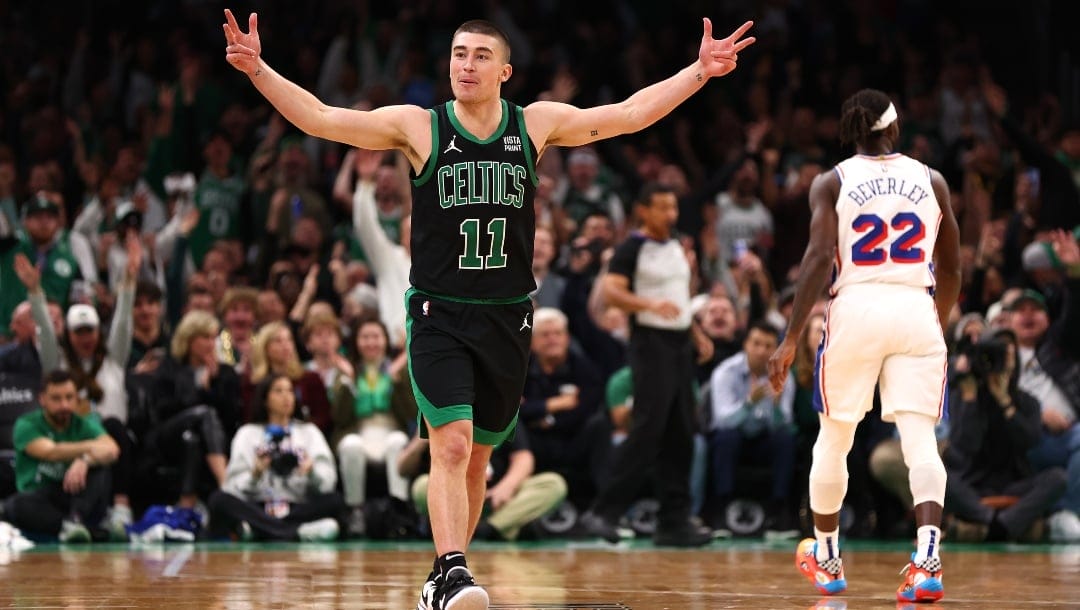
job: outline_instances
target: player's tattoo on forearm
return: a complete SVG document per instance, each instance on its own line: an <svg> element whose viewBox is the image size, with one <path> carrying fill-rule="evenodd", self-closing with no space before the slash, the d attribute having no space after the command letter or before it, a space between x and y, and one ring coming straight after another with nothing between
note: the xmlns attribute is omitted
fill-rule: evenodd
<svg viewBox="0 0 1080 610"><path fill-rule="evenodd" d="M589 135L593 137L598 136L598 130L591 130Z"/></svg>
<svg viewBox="0 0 1080 610"><path fill-rule="evenodd" d="M703 80L703 77L701 73L697 73L695 76L696 80L699 82Z"/></svg>
<svg viewBox="0 0 1080 610"><path fill-rule="evenodd" d="M262 72L261 69L262 68L256 69L255 76L260 76Z"/></svg>

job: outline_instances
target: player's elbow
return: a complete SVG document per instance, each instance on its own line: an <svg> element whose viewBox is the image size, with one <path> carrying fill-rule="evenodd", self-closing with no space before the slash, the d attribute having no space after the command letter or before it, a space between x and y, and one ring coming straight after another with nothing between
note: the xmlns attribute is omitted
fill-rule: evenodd
<svg viewBox="0 0 1080 610"><path fill-rule="evenodd" d="M805 253L803 262L801 268L801 272L806 273L821 272L826 271L830 268L834 261L834 256L832 251L827 249L811 247Z"/></svg>
<svg viewBox="0 0 1080 610"><path fill-rule="evenodd" d="M617 112L615 114L619 120L614 126L614 131L611 135L621 135L638 132L644 129L656 121L658 117L652 117L639 105L630 100L625 101L616 105Z"/></svg>

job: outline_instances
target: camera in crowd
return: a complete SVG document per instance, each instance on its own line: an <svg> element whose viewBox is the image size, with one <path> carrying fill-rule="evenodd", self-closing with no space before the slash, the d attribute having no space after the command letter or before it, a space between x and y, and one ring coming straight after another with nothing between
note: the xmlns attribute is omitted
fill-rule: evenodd
<svg viewBox="0 0 1080 610"><path fill-rule="evenodd" d="M276 425L268 425L266 432L266 442L259 448L257 453L260 458L270 456L270 471L279 476L284 477L289 476L298 466L302 458L302 449L293 447L289 429Z"/></svg>
<svg viewBox="0 0 1080 610"><path fill-rule="evenodd" d="M999 336L992 336L973 342L966 342L959 346L961 353L966 355L969 365L969 374L978 379L986 379L989 375L999 374L1006 371L1009 343L1006 339Z"/></svg>

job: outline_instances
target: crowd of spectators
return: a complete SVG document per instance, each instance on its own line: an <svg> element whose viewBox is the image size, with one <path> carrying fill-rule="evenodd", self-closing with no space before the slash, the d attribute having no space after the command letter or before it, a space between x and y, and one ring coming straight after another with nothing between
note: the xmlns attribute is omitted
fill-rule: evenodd
<svg viewBox="0 0 1080 610"><path fill-rule="evenodd" d="M546 151L537 168L533 353L515 442L496 453L482 538L509 539L544 529L524 525L560 506L587 507L608 472L611 448L626 436L635 385L626 368L627 317L595 289L615 246L635 227L633 203L641 185L659 181L679 196L679 228L694 274L693 315L716 347L697 372L700 424L692 476L695 513L717 529L789 536L806 527L806 467L818 422L812 408L813 356L822 333L821 315L807 329L787 388L773 395L763 365L784 331L809 223L808 192L813 177L847 156L836 137L840 102L861 87L879 87L895 100L905 137L899 150L944 172L962 231L963 290L945 333L951 352L951 418L939 426L939 443L949 469L950 534L962 539L1080 541L1080 95L1067 3L1039 3L1006 26L973 24L966 3L776 0L670 5L622 0L595 2L265 2L232 6L238 16L257 9L269 64L331 105L365 108L404 102L429 107L450 99L446 71L451 33L467 17L488 18L509 33L514 71L502 94L518 104L549 98L587 107L616 100L677 70L692 59L703 13L719 25L755 18L757 42L730 77L712 84L653 128L595 146ZM100 3L82 2L60 13L44 4L0 6L0 333L0 519L69 540L111 535L296 539L403 535L416 530L392 516L424 511L423 455L405 350L404 292L409 281L411 195L408 163L394 154L359 150L297 134L224 59L219 12L207 3L152 1L124 8L124 19L105 21ZM908 532L911 499L894 429L868 416L851 455L848 535L887 536ZM26 520L40 499L85 493L65 476L66 467L93 471L94 511ZM37 413L39 392L46 422L70 412L86 437L53 439L87 444L74 454L32 443L49 428L15 418ZM748 525L747 497L765 508L762 521ZM30 443L38 475L21 470ZM1030 45L997 45L1005 37L1040 41Z"/></svg>

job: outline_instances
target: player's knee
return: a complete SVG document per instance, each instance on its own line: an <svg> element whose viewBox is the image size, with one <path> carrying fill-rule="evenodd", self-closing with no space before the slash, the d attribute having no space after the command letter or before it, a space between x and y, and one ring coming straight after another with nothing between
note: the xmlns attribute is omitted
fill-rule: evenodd
<svg viewBox="0 0 1080 610"><path fill-rule="evenodd" d="M465 465L469 460L471 453L471 442L467 434L451 430L447 430L440 434L432 435L430 447L431 458L433 462L445 465Z"/></svg>
<svg viewBox="0 0 1080 610"><path fill-rule="evenodd" d="M947 480L946 470L940 458L934 451L932 459L928 459L915 463L911 466L909 475L911 491L915 506L928 501L943 505Z"/></svg>

